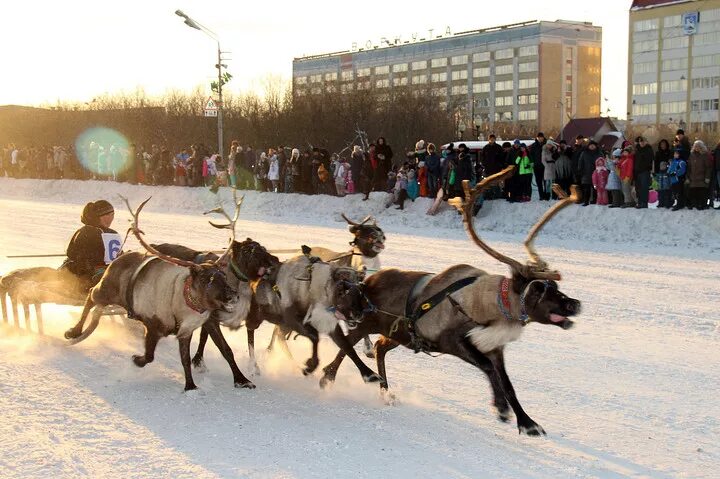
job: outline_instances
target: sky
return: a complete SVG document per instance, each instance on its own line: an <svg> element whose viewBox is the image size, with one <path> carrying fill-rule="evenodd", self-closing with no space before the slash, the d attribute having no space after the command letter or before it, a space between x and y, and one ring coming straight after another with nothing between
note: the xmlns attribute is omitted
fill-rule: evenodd
<svg viewBox="0 0 720 479"><path fill-rule="evenodd" d="M390 1L364 0L360 2L336 1L152 0L1 0L0 17L4 21L0 33L0 104L51 105L59 101L89 102L102 93L133 92L140 87L151 97L173 89L188 91L200 86L207 92L215 70L217 43L203 33L188 27L174 12L179 9L217 34L223 51L228 51L226 64L234 78L225 88L234 93L253 91L261 93L268 77L291 79L293 57L349 50L354 41L361 45L370 40L378 45L381 37L410 39L415 32L420 38L433 28L436 35L449 27L452 33L532 20L564 20L589 21L603 28L601 111L624 118L626 111L628 12L631 0L569 0L440 1Z"/></svg>

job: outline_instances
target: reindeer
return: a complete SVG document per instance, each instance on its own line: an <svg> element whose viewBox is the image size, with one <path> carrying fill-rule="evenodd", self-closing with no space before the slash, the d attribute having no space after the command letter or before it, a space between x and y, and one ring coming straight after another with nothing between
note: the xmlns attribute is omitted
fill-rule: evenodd
<svg viewBox="0 0 720 479"><path fill-rule="evenodd" d="M534 249L534 238L548 221L559 211L580 198L575 186L572 196L561 199L533 226L525 242L530 262L523 264L493 249L480 238L474 229L472 209L476 198L488 186L510 175L515 166L485 179L471 192L468 182L464 181L465 201L456 201L454 205L462 212L465 228L474 243L487 253L510 267L512 276L493 275L468 265L453 266L436 275L419 271L383 270L369 277L365 284L365 293L377 310L368 316L347 337L351 345L367 334L378 333L383 336L374 344L379 374L386 379L385 354L401 344L418 352L451 354L477 367L488 376L494 395L494 402L500 421L509 422L511 407L516 417L519 432L534 436L544 434L544 429L527 415L521 406L504 366L504 348L506 344L519 338L524 326L532 322L557 326L567 330L573 325L572 316L579 314L581 303L558 290L559 272L550 270ZM321 385L325 387L333 381L343 358L342 350L333 362L325 367ZM379 384L384 391L388 388L387 379ZM562 197L559 187L554 190Z"/></svg>
<svg viewBox="0 0 720 479"><path fill-rule="evenodd" d="M216 321L210 321L212 314L216 312L220 321L232 328L239 328L250 307L250 296L242 297L228 285L225 275L219 266L229 253L234 242L234 228L230 246L215 263L198 264L178 259L160 252L145 241L139 226L139 216L149 197L133 212L127 200L123 199L132 213L131 230L145 250L154 256L148 256L139 252L124 253L109 265L99 283L90 290L79 322L64 334L71 344L77 344L91 335L99 321L98 308L94 311L92 319L86 330L81 329L94 306L119 305L126 309L129 317L142 321L146 329L144 355L133 355L133 361L136 366L143 367L154 360L154 352L159 338L175 333L178 339L181 360L185 375L185 390L197 389L192 377L190 362L190 342L194 330L206 324L210 326L210 333L233 371L235 387L254 388L254 384L245 377L235 364L231 350L220 334ZM239 211L241 201L235 205Z"/></svg>
<svg viewBox="0 0 720 479"><path fill-rule="evenodd" d="M367 216L359 223L351 220L343 213L342 218L349 224L348 231L354 235L354 239L350 243L352 249L348 252L338 252L322 247L312 247L312 255L317 257L326 262L334 263L340 266L352 267L367 276L380 270L380 263L379 254L385 249L385 235L383 231L371 216ZM288 352L287 345L283 343L292 331L276 326L267 349L271 351L276 340L280 342L284 350ZM365 336L364 341L365 354L370 358L374 358L373 347L370 337Z"/></svg>

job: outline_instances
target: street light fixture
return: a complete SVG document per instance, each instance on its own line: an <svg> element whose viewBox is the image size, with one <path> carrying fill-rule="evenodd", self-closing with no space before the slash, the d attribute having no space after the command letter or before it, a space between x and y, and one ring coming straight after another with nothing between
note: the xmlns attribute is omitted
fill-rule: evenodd
<svg viewBox="0 0 720 479"><path fill-rule="evenodd" d="M184 19L184 23L191 28L202 31L217 42L217 55L218 60L216 66L218 70L218 100L217 104L218 112L217 116L218 120L217 126L218 130L218 154L224 158L223 153L223 110L222 87L223 82L222 75L222 69L228 67L222 63L222 53L219 41L215 33L196 21L180 10L176 10L175 14Z"/></svg>

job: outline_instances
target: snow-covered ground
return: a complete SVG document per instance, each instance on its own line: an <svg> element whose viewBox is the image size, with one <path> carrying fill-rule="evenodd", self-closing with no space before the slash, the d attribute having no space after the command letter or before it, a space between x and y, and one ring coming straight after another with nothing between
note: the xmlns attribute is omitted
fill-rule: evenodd
<svg viewBox="0 0 720 479"><path fill-rule="evenodd" d="M261 376L253 377L257 390L234 390L230 371L214 347L208 347L208 373L193 373L200 390L185 394L176 340L162 339L154 363L138 370L129 357L142 350L142 331L104 320L92 338L74 347L66 347L60 338L80 312L75 308L45 306L46 338L0 327L0 477L174 477L457 477L559 478L564 477L716 477L720 459L720 347L720 215L716 212L633 211L571 206L549 225L537 242L539 251L564 274L563 291L583 301L584 311L571 331L532 325L507 350L507 367L525 410L549 432L546 438L519 437L515 425L498 423L492 411L490 389L483 374L453 357L432 358L401 348L388 354L388 376L397 401L388 406L373 385L364 385L350 363L344 364L332 390L319 390L318 375L303 378L297 366L310 352L306 340L290 342L298 364L262 350L272 330L267 325L259 330ZM200 213L215 206L217 197L203 189L141 187L97 182L0 180L0 274L25 265L58 265L62 259L7 259L5 255L63 252L85 202L104 196L116 205L116 229L124 229L128 217L116 195L127 195L134 204L153 194L141 222L150 240L179 242L199 248L218 248L227 241L222 232L210 228ZM433 271L465 261L496 273L507 271L466 239L457 213L448 210L433 218L423 214L429 203L420 199L403 211L385 210L380 193L363 203L358 196L340 198L247 193L237 236L250 236L272 249L295 247L305 243L346 249L349 238L340 211L359 218L372 212L389 235L383 265ZM548 205L489 203L479 215L485 238L501 250L523 260L521 238ZM226 333L242 369L248 372L245 332ZM321 342L321 361L326 364L337 350L328 340Z"/></svg>

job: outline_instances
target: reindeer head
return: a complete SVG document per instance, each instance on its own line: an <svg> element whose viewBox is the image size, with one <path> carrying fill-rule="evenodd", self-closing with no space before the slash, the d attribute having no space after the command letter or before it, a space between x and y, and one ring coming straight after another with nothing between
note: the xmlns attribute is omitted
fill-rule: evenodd
<svg viewBox="0 0 720 479"><path fill-rule="evenodd" d="M241 242L233 241L229 260L232 261L231 268L235 268L251 282L264 277L269 274L280 265L279 259L275 256L271 254L260 244L248 237L246 240Z"/></svg>
<svg viewBox="0 0 720 479"><path fill-rule="evenodd" d="M232 222L232 238L227 250L216 260L198 265L192 261L183 260L163 253L145 241L143 232L139 227L139 214L150 199L146 199L133 213L127 198L122 198L130 211L132 218L130 229L146 251L164 261L179 266L188 268L190 274L187 280L186 287L191 291L184 291L188 305L199 311L204 310L213 310L232 311L239 300L237 293L227 282L225 274L222 268L224 259L228 256L231 247L234 242L234 224L237 218L242 200L236 202L237 211L236 216ZM226 227L220 226L212 225L218 227Z"/></svg>
<svg viewBox="0 0 720 479"><path fill-rule="evenodd" d="M355 239L350 244L356 246L364 256L370 257L374 257L381 253L384 249L385 237L383 230L377 225L374 219L370 216L365 217L359 224L351 220L343 213L342 216L349 225L349 232L355 235Z"/></svg>
<svg viewBox="0 0 720 479"><path fill-rule="evenodd" d="M568 329L574 324L569 317L579 314L581 307L580 301L569 297L559 291L557 283L561 278L560 272L549 269L547 262L541 259L534 246L534 239L542 229L561 209L579 201L580 195L577 186L572 186L572 194L568 197L557 184L553 184L553 190L561 199L549 209L531 229L524 243L527 252L530 258L528 262L524 264L495 250L482 240L475 229L474 224L473 206L478 196L487 188L513 174L515 167L511 166L502 171L482 180L472 191L467 180L462 181L466 200L454 199L449 201L463 214L463 220L466 231L475 244L492 257L508 265L511 270L511 288L520 297L521 309L527 316L528 320L546 324L553 324Z"/></svg>
<svg viewBox="0 0 720 479"><path fill-rule="evenodd" d="M346 267L336 267L332 274L334 285L333 305L336 310L336 315L343 319L348 320L349 323L361 321L364 315L371 307L369 301L364 292L363 285L357 271L352 268Z"/></svg>

